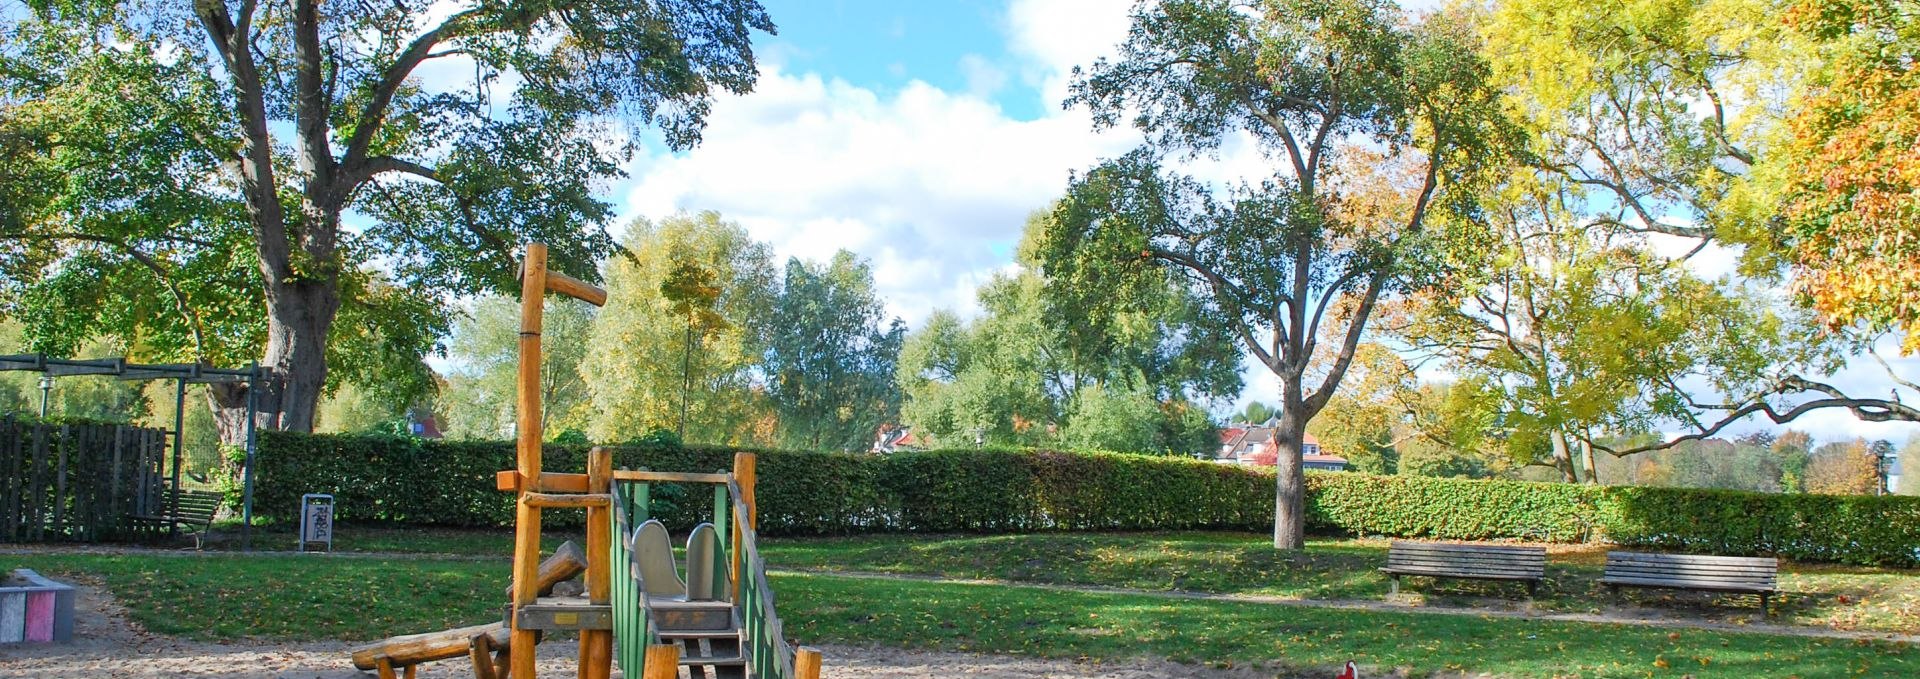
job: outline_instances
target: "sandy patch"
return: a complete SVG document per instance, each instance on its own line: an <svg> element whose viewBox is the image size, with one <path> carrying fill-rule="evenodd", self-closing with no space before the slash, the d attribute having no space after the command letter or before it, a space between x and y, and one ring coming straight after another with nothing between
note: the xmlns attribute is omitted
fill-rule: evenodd
<svg viewBox="0 0 1920 679"><path fill-rule="evenodd" d="M124 610L96 584L82 581L76 607L74 644L0 645L0 679L223 677L238 679L363 679L374 675L355 670L347 658L348 643L330 642L295 644L204 643L149 633L128 620ZM960 677L978 679L1276 679L1276 671L1250 668L1220 669L1152 660L1096 663L956 653L912 652L890 649L830 646L821 648L826 660L823 676L832 679L915 679L931 677ZM574 677L577 646L566 640L540 645L542 677ZM452 679L472 676L464 660L421 665L421 679Z"/></svg>

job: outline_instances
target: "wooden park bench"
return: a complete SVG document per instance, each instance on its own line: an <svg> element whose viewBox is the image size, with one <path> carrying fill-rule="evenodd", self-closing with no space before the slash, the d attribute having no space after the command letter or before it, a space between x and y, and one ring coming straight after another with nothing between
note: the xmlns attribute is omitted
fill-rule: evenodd
<svg viewBox="0 0 1920 679"><path fill-rule="evenodd" d="M1393 541L1390 545L1387 566L1379 570L1392 576L1391 594L1398 595L1400 577L1404 575L1432 577L1511 581L1526 582L1529 597L1533 596L1544 577L1545 551L1543 547L1533 547L1402 541Z"/></svg>
<svg viewBox="0 0 1920 679"><path fill-rule="evenodd" d="M1601 581L1616 595L1621 587L1662 588L1758 594L1763 615L1767 614L1770 596L1777 591L1778 562L1775 558L1648 553L1613 551L1608 553Z"/></svg>
<svg viewBox="0 0 1920 679"><path fill-rule="evenodd" d="M188 528L194 537L196 550L203 546L203 539L210 533L214 518L224 500L220 493L208 491L185 491L163 490L154 498L152 510L146 513L129 515L129 519L137 525L163 531L172 526L177 525Z"/></svg>

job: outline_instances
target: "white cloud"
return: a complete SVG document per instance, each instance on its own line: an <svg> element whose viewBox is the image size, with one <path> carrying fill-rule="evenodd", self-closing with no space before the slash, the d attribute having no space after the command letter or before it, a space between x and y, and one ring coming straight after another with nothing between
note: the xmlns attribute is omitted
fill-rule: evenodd
<svg viewBox="0 0 1920 679"><path fill-rule="evenodd" d="M914 324L938 307L972 309L972 288L1007 263L1028 214L1043 207L1062 192L1069 170L1087 166L1097 157L1113 155L1133 142L1125 135L1093 135L1084 114L1063 113L1032 121L1014 121L984 97L944 91L917 80L889 96L814 74L791 74L769 66L751 96L723 98L716 103L700 147L685 154L637 159L623 208L628 216L663 217L679 211L715 210L741 224L784 256L822 258L843 247L874 261L877 285L897 314Z"/></svg>

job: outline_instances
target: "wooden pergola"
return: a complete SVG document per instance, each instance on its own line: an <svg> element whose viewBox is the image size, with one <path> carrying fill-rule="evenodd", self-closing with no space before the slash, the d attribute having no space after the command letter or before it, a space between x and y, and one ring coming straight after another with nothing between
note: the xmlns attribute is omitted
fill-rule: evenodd
<svg viewBox="0 0 1920 679"><path fill-rule="evenodd" d="M0 355L0 371L23 371L43 374L43 402L55 379L65 376L109 376L120 380L139 381L170 379L176 381L176 403L173 441L171 485L177 499L181 481L183 454L183 437L186 390L188 384L247 383L246 453L243 474L243 547L250 550L254 466L256 445L255 421L257 413L256 396L260 373L257 365L244 369L222 369L193 364L145 364L129 363L123 358L73 359L50 358L41 354Z"/></svg>

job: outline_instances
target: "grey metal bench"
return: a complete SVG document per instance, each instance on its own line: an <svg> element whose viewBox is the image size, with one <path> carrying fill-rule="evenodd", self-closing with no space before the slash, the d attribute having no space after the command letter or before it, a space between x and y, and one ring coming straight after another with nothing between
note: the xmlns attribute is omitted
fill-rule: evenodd
<svg viewBox="0 0 1920 679"><path fill-rule="evenodd" d="M1454 578L1525 582L1529 597L1533 596L1544 577L1545 549L1540 547L1480 545L1428 542L1392 541L1388 555L1388 565L1380 570L1392 577L1391 594L1398 594L1400 577L1404 575L1443 578Z"/></svg>
<svg viewBox="0 0 1920 679"><path fill-rule="evenodd" d="M1660 588L1758 594L1763 615L1767 614L1770 597L1777 592L1778 560L1770 557L1746 557L1670 554L1613 551L1608 553L1601 581L1616 595L1621 587Z"/></svg>

